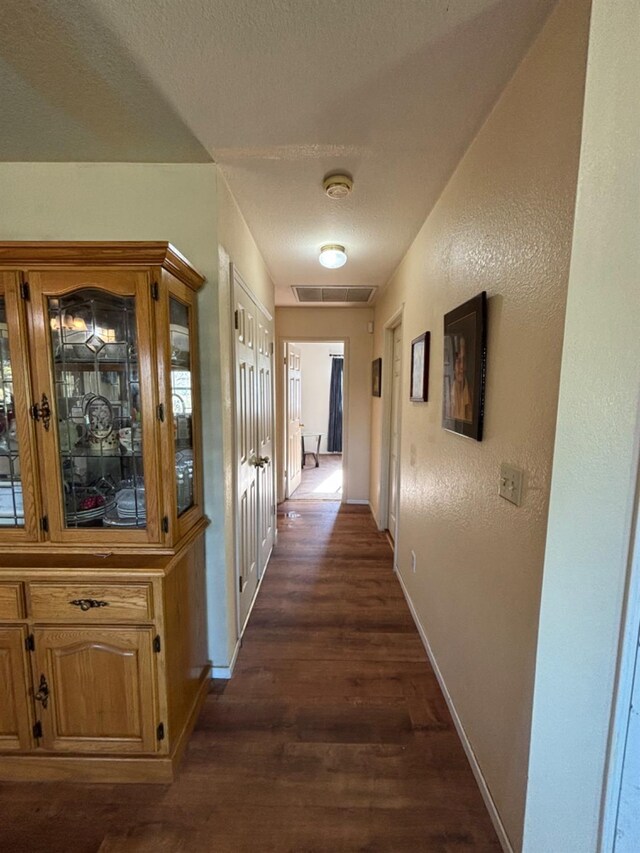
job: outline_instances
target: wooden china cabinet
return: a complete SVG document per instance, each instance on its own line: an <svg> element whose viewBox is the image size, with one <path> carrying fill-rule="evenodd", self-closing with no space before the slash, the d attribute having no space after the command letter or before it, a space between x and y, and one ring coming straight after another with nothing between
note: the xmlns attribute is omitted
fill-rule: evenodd
<svg viewBox="0 0 640 853"><path fill-rule="evenodd" d="M0 779L135 782L170 782L205 695L209 679L206 639L204 530L195 294L205 280L169 243L140 243L0 243Z"/></svg>

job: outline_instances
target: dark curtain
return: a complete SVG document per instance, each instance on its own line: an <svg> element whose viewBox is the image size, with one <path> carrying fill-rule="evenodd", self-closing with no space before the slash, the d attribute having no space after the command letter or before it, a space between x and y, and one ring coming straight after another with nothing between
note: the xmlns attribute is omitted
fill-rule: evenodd
<svg viewBox="0 0 640 853"><path fill-rule="evenodd" d="M333 357L330 388L330 399L329 414L328 437L327 446L328 452L342 453L343 394L342 392L343 380L343 358Z"/></svg>

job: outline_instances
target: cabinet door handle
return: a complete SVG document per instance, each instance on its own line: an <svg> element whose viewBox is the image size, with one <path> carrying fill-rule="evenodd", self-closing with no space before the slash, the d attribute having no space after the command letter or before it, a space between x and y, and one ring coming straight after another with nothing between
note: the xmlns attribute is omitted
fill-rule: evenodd
<svg viewBox="0 0 640 853"><path fill-rule="evenodd" d="M30 409L32 418L37 421L41 420L45 431L49 431L51 419L51 408L47 396L43 393L40 403L35 403Z"/></svg>
<svg viewBox="0 0 640 853"><path fill-rule="evenodd" d="M47 709L49 694L49 690L45 675L43 673L40 678L39 689L35 696L35 700L42 704L43 709Z"/></svg>
<svg viewBox="0 0 640 853"><path fill-rule="evenodd" d="M109 605L109 602L105 601L98 600L92 599L77 599L69 602L71 605L79 607L83 611L85 612L93 608L105 607Z"/></svg>

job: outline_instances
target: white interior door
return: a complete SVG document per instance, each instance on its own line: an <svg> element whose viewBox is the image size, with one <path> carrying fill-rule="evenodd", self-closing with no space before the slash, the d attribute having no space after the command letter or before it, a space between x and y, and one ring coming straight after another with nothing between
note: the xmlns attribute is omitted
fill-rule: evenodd
<svg viewBox="0 0 640 853"><path fill-rule="evenodd" d="M262 312L258 309L258 339L257 352L258 392L257 420L258 432L258 453L261 461L258 470L258 577L261 578L272 550L275 538L275 491L273 454L274 442L273 371L273 357L274 349L272 323Z"/></svg>
<svg viewBox="0 0 640 853"><path fill-rule="evenodd" d="M256 594L259 581L267 565L275 539L275 493L273 451L274 447L273 362L273 320L254 302L234 270L234 298L235 318L237 491L236 526L239 609L240 631L244 628Z"/></svg>
<svg viewBox="0 0 640 853"><path fill-rule="evenodd" d="M301 482L302 462L301 423L301 350L294 344L287 344L286 357L287 375L287 480L286 497L290 498Z"/></svg>
<svg viewBox="0 0 640 853"><path fill-rule="evenodd" d="M388 495L388 531L395 542L397 529L397 518L399 499L399 456L400 440L401 370L402 336L402 328L399 324L393 331L392 373L391 390L391 416Z"/></svg>
<svg viewBox="0 0 640 853"><path fill-rule="evenodd" d="M244 627L257 589L258 575L257 536L258 487L257 466L258 460L257 389L256 351L257 337L256 306L240 286L234 281L236 341L236 429L237 475L237 510L236 521L239 610L240 628Z"/></svg>

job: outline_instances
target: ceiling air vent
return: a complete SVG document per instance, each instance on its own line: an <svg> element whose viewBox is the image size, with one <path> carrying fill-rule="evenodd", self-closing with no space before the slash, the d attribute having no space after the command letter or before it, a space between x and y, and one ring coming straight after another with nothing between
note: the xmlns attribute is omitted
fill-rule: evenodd
<svg viewBox="0 0 640 853"><path fill-rule="evenodd" d="M375 288L369 287L333 286L329 287L295 286L293 289L299 303L330 303L353 304L366 304L371 301Z"/></svg>

